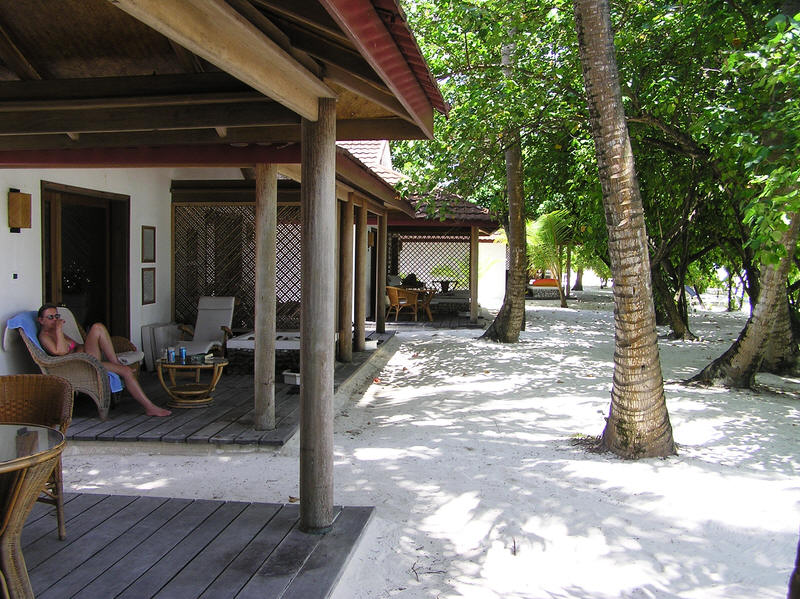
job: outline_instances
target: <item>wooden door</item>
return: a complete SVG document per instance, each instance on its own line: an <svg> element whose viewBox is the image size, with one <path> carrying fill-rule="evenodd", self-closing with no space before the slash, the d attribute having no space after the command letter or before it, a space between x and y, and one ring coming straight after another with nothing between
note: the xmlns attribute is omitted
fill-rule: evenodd
<svg viewBox="0 0 800 599"><path fill-rule="evenodd" d="M86 328L96 321L107 325L112 334L126 336L130 335L129 312L129 197L43 182L42 187L42 219L44 300L66 305L75 315L78 322Z"/></svg>

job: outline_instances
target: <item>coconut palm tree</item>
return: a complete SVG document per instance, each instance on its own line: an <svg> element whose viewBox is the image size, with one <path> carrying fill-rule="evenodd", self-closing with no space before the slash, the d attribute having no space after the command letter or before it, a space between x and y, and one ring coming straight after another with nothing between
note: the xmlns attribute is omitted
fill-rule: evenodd
<svg viewBox="0 0 800 599"><path fill-rule="evenodd" d="M564 252L574 241L574 231L572 219L568 211L563 209L544 214L534 221L527 224L526 230L529 267L543 267L550 270L553 276L559 283L559 294L561 307L567 308L566 298L569 290L564 288L563 276Z"/></svg>
<svg viewBox="0 0 800 599"><path fill-rule="evenodd" d="M613 43L608 0L573 0L581 61L601 184L608 237L615 307L615 349L611 407L602 438L602 447L623 457L634 458L671 455L676 452L666 405L658 348L647 242L643 210L624 111Z"/></svg>

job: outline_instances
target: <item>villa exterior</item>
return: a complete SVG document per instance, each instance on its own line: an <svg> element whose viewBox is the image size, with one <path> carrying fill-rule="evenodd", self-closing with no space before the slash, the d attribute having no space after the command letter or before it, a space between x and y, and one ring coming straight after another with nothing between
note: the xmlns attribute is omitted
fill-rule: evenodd
<svg viewBox="0 0 800 599"><path fill-rule="evenodd" d="M0 231L1 275L6 282L0 305L0 321L48 300L66 301L69 295L91 294L87 310L108 322L112 330L137 340L142 325L171 320L173 313L176 250L183 241L172 234L178 197L190 187L220 192L210 202L224 206L227 181L247 182L252 191L255 268L253 322L256 333L256 425L269 428L274 412L274 350L276 322L276 262L279 206L300 207L302 384L301 391L301 521L307 530L324 529L330 524L332 501L332 381L336 312L355 315L352 324L356 346L363 338L366 292L367 218L375 220L378 290L384 287L386 223L390 213L411 214L411 208L397 197L393 188L346 151L336 149L335 140L426 138L433 135L433 112L448 110L395 0L230 0L191 0L165 3L158 0L95 0L38 2L22 0L0 6L0 19L6 43L0 45L0 186L29 200L30 220ZM0 374L32 370L15 336L5 334ZM5 222L9 203L3 201L0 216ZM221 261L206 263L229 272Z"/></svg>

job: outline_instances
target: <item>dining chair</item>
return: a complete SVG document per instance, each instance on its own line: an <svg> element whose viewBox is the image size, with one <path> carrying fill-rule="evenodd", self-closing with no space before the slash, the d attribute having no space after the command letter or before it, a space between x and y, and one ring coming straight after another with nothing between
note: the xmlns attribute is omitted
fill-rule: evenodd
<svg viewBox="0 0 800 599"><path fill-rule="evenodd" d="M387 286L386 289L389 302L388 315L393 309L395 312L395 321L397 321L402 310L410 310L413 314L414 321L417 321L417 314L419 306L419 296L418 292L391 286Z"/></svg>
<svg viewBox="0 0 800 599"><path fill-rule="evenodd" d="M58 429L65 435L71 421L73 405L73 389L69 381L59 376L40 374L0 375L0 421L10 423L23 423L40 425ZM57 519L59 540L66 539L63 504L63 482L61 460L60 456L54 469L47 480L38 501L55 506Z"/></svg>

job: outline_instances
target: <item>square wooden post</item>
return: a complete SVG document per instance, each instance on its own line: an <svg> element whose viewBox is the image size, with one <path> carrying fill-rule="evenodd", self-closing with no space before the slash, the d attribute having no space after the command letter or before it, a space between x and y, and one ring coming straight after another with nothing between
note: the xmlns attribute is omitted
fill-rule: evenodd
<svg viewBox="0 0 800 599"><path fill-rule="evenodd" d="M351 362L353 349L353 272L354 210L353 193L349 192L347 203L342 204L340 214L339 265L339 338L338 342L339 354L339 360L343 362Z"/></svg>
<svg viewBox="0 0 800 599"><path fill-rule="evenodd" d="M334 329L336 230L335 161L336 101L330 98L319 98L319 119L314 122L303 119L301 123L301 181L302 245L300 430L300 529L307 532L322 533L329 531L333 520L333 417Z"/></svg>
<svg viewBox="0 0 800 599"><path fill-rule="evenodd" d="M367 209L365 200L357 210L358 217L356 222L355 239L355 265L354 302L354 332L353 351L364 351L365 347L366 325L366 290L367 236Z"/></svg>
<svg viewBox="0 0 800 599"><path fill-rule="evenodd" d="M256 236L255 329L254 382L254 429L259 430L275 429L275 351L276 329L276 242L277 220L277 167L273 164L258 164L255 169L256 183L256 216L255 220Z"/></svg>
<svg viewBox="0 0 800 599"><path fill-rule="evenodd" d="M377 255L376 298L376 332L381 333L385 333L386 313L386 304L385 300L386 290L387 250L387 213L385 212L378 216L379 226L377 244Z"/></svg>
<svg viewBox="0 0 800 599"><path fill-rule="evenodd" d="M479 240L479 232L478 227L472 226L470 230L470 261L469 265L470 305L470 322L476 324L479 312L478 303L478 262Z"/></svg>

